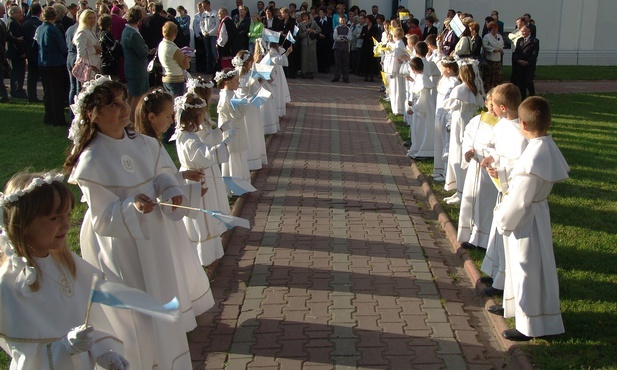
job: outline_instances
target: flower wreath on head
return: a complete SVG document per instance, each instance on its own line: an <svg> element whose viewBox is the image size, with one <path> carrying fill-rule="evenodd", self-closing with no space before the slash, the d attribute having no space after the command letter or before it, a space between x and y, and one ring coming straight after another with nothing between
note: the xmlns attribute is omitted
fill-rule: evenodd
<svg viewBox="0 0 617 370"><path fill-rule="evenodd" d="M232 65L235 67L242 67L247 60L249 59L250 55L250 53L249 52L245 52L243 57L241 57L237 55L232 59Z"/></svg>
<svg viewBox="0 0 617 370"><path fill-rule="evenodd" d="M170 94L164 90L160 88L155 90L150 91L144 95L143 100L147 102L150 98L151 97L160 93L161 94Z"/></svg>
<svg viewBox="0 0 617 370"><path fill-rule="evenodd" d="M221 81L222 80L226 80L234 76L235 76L239 75L239 71L236 69L234 69L226 73L222 71L220 71L216 72L214 79L217 83Z"/></svg>
<svg viewBox="0 0 617 370"><path fill-rule="evenodd" d="M473 58L461 58L455 55L454 58L459 67L459 68L463 66L468 65L472 66L473 71L475 75L474 82L479 92L480 96L485 97L485 93L481 75L479 68L479 64L480 64L478 60Z"/></svg>
<svg viewBox="0 0 617 370"><path fill-rule="evenodd" d="M188 94L193 92L188 91L185 95L174 98L174 108L176 124L176 129L180 129L181 120L181 116L184 111L189 108L193 108L198 109L206 108L208 106L206 101L204 99L202 103L194 104L187 103Z"/></svg>
<svg viewBox="0 0 617 370"><path fill-rule="evenodd" d="M14 247L7 234L3 224L4 220L4 207L9 204L15 202L21 197L33 191L37 188L45 184L51 184L56 181L61 182L64 180L64 175L57 173L46 173L41 177L37 177L33 178L29 185L22 189L6 194L0 193L0 252L6 256L9 261L11 268L15 271L19 271L16 280L17 284L22 290L31 285L36 281L36 269L28 264L26 257L21 257L16 254Z"/></svg>
<svg viewBox="0 0 617 370"><path fill-rule="evenodd" d="M196 88L200 88L199 87L208 89L214 87L214 84L210 81L204 81L197 78L191 78L186 82L186 86L187 92L193 92Z"/></svg>
<svg viewBox="0 0 617 370"><path fill-rule="evenodd" d="M70 108L74 115L71 125L69 129L68 138L73 141L75 147L81 139L80 126L85 123L84 118L81 114L82 107L85 100L96 88L104 83L112 80L110 76L106 75L96 75L94 79L84 83L80 92L75 98L75 103L70 105Z"/></svg>

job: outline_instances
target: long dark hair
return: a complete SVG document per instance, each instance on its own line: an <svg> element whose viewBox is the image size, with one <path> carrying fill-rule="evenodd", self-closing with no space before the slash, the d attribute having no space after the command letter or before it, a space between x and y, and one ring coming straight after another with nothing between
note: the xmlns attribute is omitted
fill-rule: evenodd
<svg viewBox="0 0 617 370"><path fill-rule="evenodd" d="M88 96L84 99L79 113L82 121L79 127L79 137L81 138L72 148L70 153L64 163L63 168L63 173L70 174L76 165L82 153L90 144L96 136L99 130L95 122L90 120L90 113L95 112L105 106L111 104L115 101L117 94L122 94L124 101L128 96L127 90L121 83L114 81L107 81L96 87ZM127 127L125 130L130 138L134 137L133 131Z"/></svg>
<svg viewBox="0 0 617 370"><path fill-rule="evenodd" d="M135 131L142 134L158 139L160 142L161 135L155 131L150 122L148 116L150 112L156 115L161 113L165 107L165 103L173 104L173 96L160 88L153 88L147 92L137 105L135 115Z"/></svg>

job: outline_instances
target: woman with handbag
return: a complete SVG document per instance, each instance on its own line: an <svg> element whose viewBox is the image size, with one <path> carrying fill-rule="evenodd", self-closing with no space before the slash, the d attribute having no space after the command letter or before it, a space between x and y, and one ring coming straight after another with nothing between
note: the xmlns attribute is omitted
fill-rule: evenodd
<svg viewBox="0 0 617 370"><path fill-rule="evenodd" d="M73 43L76 47L77 53L77 59L73 70L73 74L81 84L94 78L96 74L100 73L101 67L101 55L102 49L99 44L99 41L95 33L95 27L97 23L97 17L95 12L91 10L84 10L79 17L79 26L73 38Z"/></svg>
<svg viewBox="0 0 617 370"><path fill-rule="evenodd" d="M310 14L304 11L301 15L302 22L298 24L299 30L297 35L301 42L301 65L302 77L313 79L313 74L317 72L317 52L316 45L318 36L322 31L319 25L314 20L310 18Z"/></svg>
<svg viewBox="0 0 617 370"><path fill-rule="evenodd" d="M121 42L123 53L128 89L128 102L131 108L131 120L133 120L136 107L141 98L149 89L149 76L147 70L149 50L147 45L140 33L138 25L142 18L142 7L136 6L130 9L127 14L127 23L121 37Z"/></svg>

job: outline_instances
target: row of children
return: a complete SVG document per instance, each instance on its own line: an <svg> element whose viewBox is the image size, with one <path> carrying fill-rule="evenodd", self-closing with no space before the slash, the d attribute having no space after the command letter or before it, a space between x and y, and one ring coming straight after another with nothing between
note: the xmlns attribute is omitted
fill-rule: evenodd
<svg viewBox="0 0 617 370"><path fill-rule="evenodd" d="M227 69L217 74L215 79L220 90L218 125L209 119L208 106L213 85L200 79L189 81L186 95L175 99L163 90L153 88L139 102L133 127L125 87L103 75L86 83L72 108L75 114L69 135L74 144L63 168L71 183L79 185L88 206L80 232L81 258L69 250L67 241L71 212L75 205L73 194L58 173L21 173L13 176L0 196L1 234L0 298L3 306L0 318L0 347L12 357L11 369L53 368L58 369L128 369L188 369L192 367L186 334L197 326L196 317L215 305L205 268L224 255L220 236L229 226L215 214L229 215L228 191L222 175L249 181L248 171L265 163L264 132L277 133L279 116L284 115L289 93L282 69L288 54L273 44L270 49L262 48L259 54L263 62L274 66L268 78L256 77L251 71L252 56L242 50L235 59L236 69ZM167 321L130 310L120 310L97 304L89 306L92 276L145 291L161 303L178 298L180 322ZM159 140L176 118L175 141L181 168L177 167ZM250 156L251 141L258 135L258 155ZM267 88L270 94L257 94L261 88ZM264 98L258 105L256 95Z"/></svg>
<svg viewBox="0 0 617 370"><path fill-rule="evenodd" d="M486 102L487 112L475 115L484 105L484 91L476 60L445 57L439 53L434 37L429 37L421 43L412 35L407 35L407 43L403 43L404 31L395 23L391 33L393 39L376 50L382 52L384 82L388 85L388 97L394 114L402 114L410 128L411 143L407 155L412 158L433 157L434 165L433 180L445 183L445 190L457 190L452 196L444 199L449 204L461 204L457 240L466 249L487 248L481 270L489 276L482 280L493 285L483 291L488 295L504 293L503 306L490 306L488 312L516 318L516 327L502 333L507 339L521 340L562 333L564 329L560 313L557 275L553 249L547 198L554 183L568 178L569 167L548 133L551 121L550 106L543 98L533 97L522 102L519 89L512 84L502 84L487 93Z"/></svg>

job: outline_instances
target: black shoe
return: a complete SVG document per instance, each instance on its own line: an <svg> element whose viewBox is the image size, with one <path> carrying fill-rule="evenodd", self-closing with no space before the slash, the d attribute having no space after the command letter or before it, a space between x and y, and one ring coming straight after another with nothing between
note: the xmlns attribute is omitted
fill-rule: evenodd
<svg viewBox="0 0 617 370"><path fill-rule="evenodd" d="M488 285L492 285L493 283L493 279L492 277L484 276L486 277L481 277L479 280L480 282L485 284Z"/></svg>
<svg viewBox="0 0 617 370"><path fill-rule="evenodd" d="M313 80L312 79L314 78L313 73L309 73L308 75L309 79Z"/></svg>
<svg viewBox="0 0 617 370"><path fill-rule="evenodd" d="M502 316L504 315L504 310L503 306L497 305L492 305L487 308L487 310L488 312L495 315Z"/></svg>
<svg viewBox="0 0 617 370"><path fill-rule="evenodd" d="M369 77L367 75L364 79L364 81L368 82L369 81Z"/></svg>
<svg viewBox="0 0 617 370"><path fill-rule="evenodd" d="M332 79L331 82L339 82L339 80L337 79Z"/></svg>
<svg viewBox="0 0 617 370"><path fill-rule="evenodd" d="M514 329L503 330L502 334L505 339L512 341L528 341L534 338L530 337L529 337L519 332L518 330Z"/></svg>
<svg viewBox="0 0 617 370"><path fill-rule="evenodd" d="M481 295L483 297L493 297L499 295L503 295L503 290L498 289L491 287L487 287L482 290Z"/></svg>
<svg viewBox="0 0 617 370"><path fill-rule="evenodd" d="M468 242L464 242L460 244L461 246L461 248L468 250L473 250L477 248L476 246Z"/></svg>
<svg viewBox="0 0 617 370"><path fill-rule="evenodd" d="M404 143L403 141L403 146L407 148L410 148L412 143L410 142L412 141L405 141Z"/></svg>
<svg viewBox="0 0 617 370"><path fill-rule="evenodd" d="M347 80L343 79L344 84L345 83L349 83L349 80Z"/></svg>

